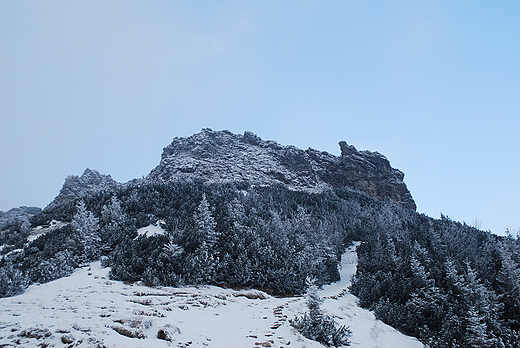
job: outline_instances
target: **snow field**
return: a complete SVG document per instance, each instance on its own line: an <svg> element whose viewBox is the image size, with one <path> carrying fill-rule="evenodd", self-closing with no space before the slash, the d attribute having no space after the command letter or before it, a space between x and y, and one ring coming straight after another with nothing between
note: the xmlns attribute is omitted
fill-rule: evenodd
<svg viewBox="0 0 520 348"><path fill-rule="evenodd" d="M156 235L164 235L166 232L163 226L166 223L162 220L159 220L154 224L138 229L137 232L138 236L145 235L143 236L148 236L148 237Z"/></svg>

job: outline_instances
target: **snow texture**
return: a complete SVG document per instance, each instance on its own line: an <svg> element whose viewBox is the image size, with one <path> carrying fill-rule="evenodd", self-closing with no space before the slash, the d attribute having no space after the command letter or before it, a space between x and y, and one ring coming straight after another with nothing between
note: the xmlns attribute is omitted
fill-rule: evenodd
<svg viewBox="0 0 520 348"><path fill-rule="evenodd" d="M148 287L140 283L127 284L108 279L109 268L102 269L99 262L95 262L86 267L79 269L70 276L44 284L30 286L24 294L0 300L0 347L18 346L29 347L53 346L58 347L248 347L297 347L319 348L321 344L304 338L289 324L289 320L303 313L306 309L304 297L276 298L258 290L235 290L209 286L177 288L169 287ZM354 245L343 255L341 269L341 281L325 287L318 294L325 299L321 310L334 317L338 324L350 326L353 333L351 337L352 347L420 348L424 346L415 339L405 336L374 318L372 313L357 306L357 298L347 291L352 276L356 270L357 258Z"/></svg>
<svg viewBox="0 0 520 348"><path fill-rule="evenodd" d="M163 227L165 224L164 220L159 220L154 224L138 229L137 232L138 236L144 235L145 236L150 237L156 235L163 235L167 232L166 231Z"/></svg>

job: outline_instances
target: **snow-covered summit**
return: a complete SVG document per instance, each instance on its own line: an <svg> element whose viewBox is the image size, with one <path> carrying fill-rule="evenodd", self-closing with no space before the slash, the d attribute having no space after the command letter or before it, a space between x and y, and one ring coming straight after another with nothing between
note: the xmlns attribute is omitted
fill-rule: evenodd
<svg viewBox="0 0 520 348"><path fill-rule="evenodd" d="M256 185L265 185L282 184L294 190L320 191L326 189L346 187L381 200L392 200L407 208L415 210L416 206L412 196L403 180L404 174L391 166L387 158L378 152L360 151L343 141L339 142L341 152L340 156L313 149L303 150L291 145L281 145L275 141L262 139L253 133L247 131L242 134L235 134L229 131L214 131L206 127L201 132L188 137L177 137L164 149L159 165L150 172L146 179L150 182L165 182L195 179L210 182L246 182ZM72 175L67 177L59 194L45 209L51 209L61 204L89 194L104 190L112 190L123 184L116 182L112 177L87 168L81 176Z"/></svg>
<svg viewBox="0 0 520 348"><path fill-rule="evenodd" d="M160 164L147 176L147 180L165 182L181 179L190 179L194 178L213 182L232 181L246 181L252 184L269 185L282 183L292 189L317 190L332 188L347 187L369 195L378 199L395 201L408 208L415 209L415 203L403 180L404 174L400 171L391 167L389 161L382 155L376 152L364 151L357 151L355 147L344 142L340 142L341 155L337 156L313 149L302 150L293 146L285 146L270 140L264 140L249 131L242 135L224 131L214 131L210 129L204 129L200 132L189 137L177 137L164 149Z"/></svg>

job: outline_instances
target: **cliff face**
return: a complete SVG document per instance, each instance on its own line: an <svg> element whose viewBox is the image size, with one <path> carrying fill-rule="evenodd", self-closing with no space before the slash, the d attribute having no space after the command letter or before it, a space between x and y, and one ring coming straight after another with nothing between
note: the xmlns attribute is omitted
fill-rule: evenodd
<svg viewBox="0 0 520 348"><path fill-rule="evenodd" d="M233 181L247 181L252 184L265 185L282 183L293 189L302 190L320 190L331 188L348 187L381 200L393 200L410 209L416 209L415 203L403 180L404 174L400 171L391 167L387 158L377 152L357 151L355 147L343 141L339 143L341 151L340 157L328 153L312 149L302 150L292 146L283 146L273 141L263 140L251 132L246 132L242 135L234 134L228 131L215 131L206 129L190 137L176 138L164 149L160 164L145 178L150 181L168 182L174 180L195 178L214 182Z"/></svg>

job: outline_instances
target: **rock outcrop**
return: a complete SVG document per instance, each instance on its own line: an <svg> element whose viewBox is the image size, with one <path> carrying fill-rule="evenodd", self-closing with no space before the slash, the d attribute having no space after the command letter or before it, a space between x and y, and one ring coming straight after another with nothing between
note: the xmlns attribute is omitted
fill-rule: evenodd
<svg viewBox="0 0 520 348"><path fill-rule="evenodd" d="M283 146L274 141L264 140L249 131L242 135L234 134L228 131L214 131L205 128L200 133L187 137L176 138L164 149L160 163L147 177L145 180L163 182L181 179L200 179L214 182L237 181L246 181L252 184L263 185L282 183L292 189L301 190L320 190L334 188L347 187L369 195L380 200L393 200L410 209L416 209L415 203L403 180L404 174L391 166L386 157L377 152L361 151L343 141L339 143L341 152L339 157L329 153L312 149L302 150L293 146Z"/></svg>
<svg viewBox="0 0 520 348"><path fill-rule="evenodd" d="M71 175L66 178L63 186L58 195L45 209L50 209L63 203L74 200L77 198L100 191L107 190L112 190L116 188L121 184L114 180L110 175L100 174L98 171L87 168L81 176Z"/></svg>
<svg viewBox="0 0 520 348"><path fill-rule="evenodd" d="M39 213L41 209L37 207L33 207L21 206L22 207L13 208L6 212L0 211L0 229L3 225L12 221L21 220L27 220L32 216Z"/></svg>

